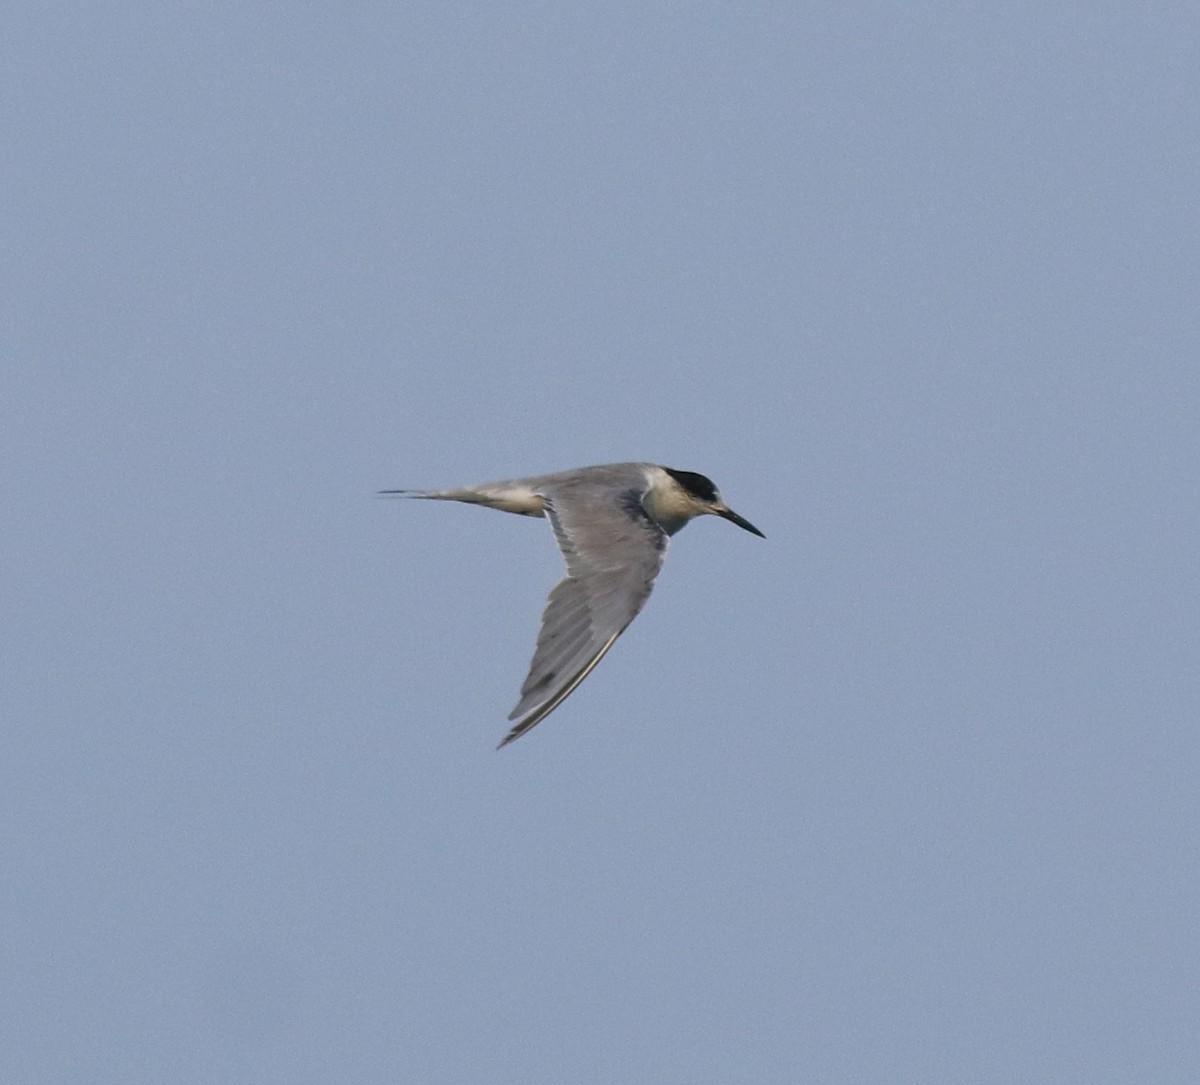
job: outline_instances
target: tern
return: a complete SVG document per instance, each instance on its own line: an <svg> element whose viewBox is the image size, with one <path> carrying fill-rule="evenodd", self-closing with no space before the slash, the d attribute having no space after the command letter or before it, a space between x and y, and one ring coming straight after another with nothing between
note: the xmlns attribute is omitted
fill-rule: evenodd
<svg viewBox="0 0 1200 1085"><path fill-rule="evenodd" d="M669 538L697 516L715 514L764 539L762 532L727 506L713 482L703 475L642 461L583 467L563 472L444 490L384 490L380 495L462 502L548 520L566 565L566 573L549 594L529 672L509 720L516 722L497 748L502 748L542 721L568 697L593 669L644 606L663 562Z"/></svg>

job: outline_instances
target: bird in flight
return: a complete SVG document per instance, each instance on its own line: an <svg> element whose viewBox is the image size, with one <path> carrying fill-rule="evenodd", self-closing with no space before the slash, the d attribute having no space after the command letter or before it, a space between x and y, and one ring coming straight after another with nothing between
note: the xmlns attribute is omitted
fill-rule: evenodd
<svg viewBox="0 0 1200 1085"><path fill-rule="evenodd" d="M714 483L703 475L641 461L584 467L556 473L445 490L385 490L381 495L471 503L521 515L547 518L564 559L567 572L549 594L530 669L509 719L515 723L498 748L512 742L545 718L583 681L645 604L665 556L668 539L695 517L708 514L719 516L762 538L764 534L726 505Z"/></svg>

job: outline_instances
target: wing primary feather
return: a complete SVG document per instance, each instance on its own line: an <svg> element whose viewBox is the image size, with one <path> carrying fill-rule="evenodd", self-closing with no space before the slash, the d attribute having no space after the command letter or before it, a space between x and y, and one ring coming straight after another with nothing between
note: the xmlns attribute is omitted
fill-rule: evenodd
<svg viewBox="0 0 1200 1085"><path fill-rule="evenodd" d="M623 631L621 630L611 636L597 653L580 671L573 679L559 690L546 702L532 711L515 725L496 748L500 749L524 734L552 712L587 676L600 661Z"/></svg>

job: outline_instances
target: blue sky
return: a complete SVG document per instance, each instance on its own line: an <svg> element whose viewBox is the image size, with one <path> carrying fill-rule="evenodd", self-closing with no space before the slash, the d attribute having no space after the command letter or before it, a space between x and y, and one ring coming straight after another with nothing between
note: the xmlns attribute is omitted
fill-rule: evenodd
<svg viewBox="0 0 1200 1085"><path fill-rule="evenodd" d="M0 73L5 140L0 458L2 715L0 1078L35 1083L571 1082L1192 1083L1199 1077L1196 913L1200 890L1197 415L1200 373L1197 20L1188 5L380 4L50 4L5 15ZM587 682L545 724L497 753L560 562L546 524L472 508L375 501L375 489L460 484L632 458L710 474L766 542L709 518L678 535L648 607Z"/></svg>

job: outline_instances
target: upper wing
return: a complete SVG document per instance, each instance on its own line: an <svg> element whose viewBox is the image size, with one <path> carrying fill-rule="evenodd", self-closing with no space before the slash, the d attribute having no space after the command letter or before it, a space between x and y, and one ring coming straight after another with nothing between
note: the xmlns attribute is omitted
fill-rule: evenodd
<svg viewBox="0 0 1200 1085"><path fill-rule="evenodd" d="M567 575L555 586L548 598L530 670L521 690L521 698L509 718L517 721L500 746L511 742L550 714L586 677L645 604L666 553L667 535L649 518L641 504L642 491L632 489L619 495L580 491L563 486L545 495L545 512L567 565Z"/></svg>

